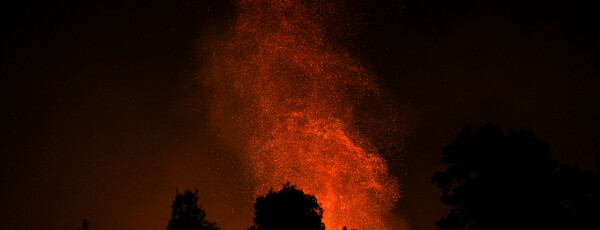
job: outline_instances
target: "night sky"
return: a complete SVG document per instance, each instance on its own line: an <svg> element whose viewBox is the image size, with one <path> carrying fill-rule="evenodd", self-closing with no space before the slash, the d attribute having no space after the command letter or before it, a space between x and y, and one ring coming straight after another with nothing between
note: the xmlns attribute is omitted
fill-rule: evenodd
<svg viewBox="0 0 600 230"><path fill-rule="evenodd" d="M201 72L208 59L207 41L218 40L233 24L237 14L232 3L227 1L84 1L26 2L2 7L1 89L2 97L2 149L0 161L0 203L3 229L76 229L84 218L90 221L90 229L165 229L170 215L170 208L176 189L198 189L199 201L211 219L224 229L244 229L250 226L252 217L253 186L244 176L237 148L216 135L207 117L209 101ZM480 1L404 0L339 1L341 13L325 18L325 28L328 39L346 50L377 76L377 80L391 101L401 109L398 115L409 129L403 138L405 148L387 161L392 174L399 178L403 197L394 210L414 230L434 229L434 221L447 214L448 209L439 200L440 193L431 182L434 172L445 168L440 162L443 147L452 142L466 125L500 124L505 131L524 128L533 130L539 138L550 143L554 158L561 162L592 170L595 153L600 151L600 69L599 16L592 6L579 1L556 3L545 1Z"/></svg>

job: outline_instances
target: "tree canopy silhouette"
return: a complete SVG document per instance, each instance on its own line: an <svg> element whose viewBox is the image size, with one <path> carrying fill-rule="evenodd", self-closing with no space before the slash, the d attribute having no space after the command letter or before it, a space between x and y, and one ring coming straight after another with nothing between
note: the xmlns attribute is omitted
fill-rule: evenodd
<svg viewBox="0 0 600 230"><path fill-rule="evenodd" d="M324 230L325 226L322 222L323 209L319 205L315 197L311 195L306 194L301 190L297 189L287 182L282 189L276 192L272 190L264 196L258 197L254 205L255 209L254 226L250 227L249 230L279 230L283 229L290 230Z"/></svg>
<svg viewBox="0 0 600 230"><path fill-rule="evenodd" d="M205 219L206 215L205 211L197 204L198 199L197 195L198 191L192 192L187 190L182 194L176 193L176 196L172 206L172 216L167 226L167 230L219 230L219 229L214 222L211 222Z"/></svg>
<svg viewBox="0 0 600 230"><path fill-rule="evenodd" d="M84 219L83 221L82 228L78 228L78 230L88 230L88 224L87 220Z"/></svg>
<svg viewBox="0 0 600 230"><path fill-rule="evenodd" d="M441 202L453 207L449 215L435 223L439 230L462 229L585 229L599 225L593 216L598 213L598 175L582 171L575 167L561 166L551 156L551 152L548 144L535 138L533 132L525 130L517 132L512 131L506 136L499 127L489 125L476 130L466 127L456 141L447 146L443 151L442 162L450 165L445 171L436 172L432 180L442 192Z"/></svg>

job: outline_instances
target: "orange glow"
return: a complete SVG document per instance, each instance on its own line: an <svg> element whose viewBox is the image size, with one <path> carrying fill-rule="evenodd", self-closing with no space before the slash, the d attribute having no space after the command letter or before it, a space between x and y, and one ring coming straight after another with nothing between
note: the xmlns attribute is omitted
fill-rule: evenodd
<svg viewBox="0 0 600 230"><path fill-rule="evenodd" d="M265 193L271 188L278 188L285 182L289 181L316 197L324 210L324 222L327 229L340 229L344 226L361 229L389 229L384 218L400 197L398 181L389 174L386 163L369 140L359 133L353 121L358 104L363 98L377 96L380 92L371 75L347 52L335 49L325 41L320 21L322 15L299 0L243 0L238 3L239 18L228 38L214 45L213 55L204 72L213 95L211 109L213 120L221 130L223 138L239 140L249 167L248 175L255 182L257 196Z"/></svg>

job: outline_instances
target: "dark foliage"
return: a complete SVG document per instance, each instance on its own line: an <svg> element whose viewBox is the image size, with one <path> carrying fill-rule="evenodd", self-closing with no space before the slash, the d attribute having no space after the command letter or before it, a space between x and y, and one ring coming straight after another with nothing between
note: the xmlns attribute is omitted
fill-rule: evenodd
<svg viewBox="0 0 600 230"><path fill-rule="evenodd" d="M78 228L78 230L88 230L88 224L87 220L84 219L83 222L82 228Z"/></svg>
<svg viewBox="0 0 600 230"><path fill-rule="evenodd" d="M254 226L250 227L249 230L279 230L283 229L290 230L324 230L325 226L322 222L323 209L319 205L315 197L311 195L306 194L301 190L297 189L287 182L279 192L270 191L267 195L257 198L255 205L255 209Z"/></svg>
<svg viewBox="0 0 600 230"><path fill-rule="evenodd" d="M194 192L187 190L182 194L177 193L172 206L172 216L167 227L167 230L219 230L215 223L205 220L206 214L197 203L198 198L197 195L197 190Z"/></svg>
<svg viewBox="0 0 600 230"><path fill-rule="evenodd" d="M597 222L599 202L598 175L583 171L577 168L560 165L551 157L551 152L548 144L535 138L531 131L510 132L507 137L498 126L488 126L475 130L467 127L459 136L457 141L444 148L442 162L450 165L446 170L435 174L433 181L442 192L441 202L453 207L449 215L436 223L439 230L462 229L600 229Z"/></svg>

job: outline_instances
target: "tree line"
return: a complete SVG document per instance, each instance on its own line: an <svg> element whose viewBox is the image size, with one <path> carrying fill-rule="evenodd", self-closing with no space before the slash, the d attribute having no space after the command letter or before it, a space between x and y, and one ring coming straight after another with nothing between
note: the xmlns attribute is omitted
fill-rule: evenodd
<svg viewBox="0 0 600 230"><path fill-rule="evenodd" d="M488 125L477 129L466 127L454 142L445 147L442 152L442 162L448 166L445 170L436 172L431 181L442 191L441 202L453 208L447 216L434 223L438 230L518 229L600 229L600 152L595 163L597 173L582 170L575 166L560 164L552 158L549 144L536 138L531 130L511 131L507 135L497 126ZM255 200L253 225L246 230L324 230L325 226L322 222L323 210L314 196L304 192L288 182L278 191L273 190ZM198 191L187 190L182 193L177 192L172 205L171 218L168 223L167 230L220 230L216 223L206 219L206 213L198 204ZM88 222L84 220L81 230L88 230Z"/></svg>

